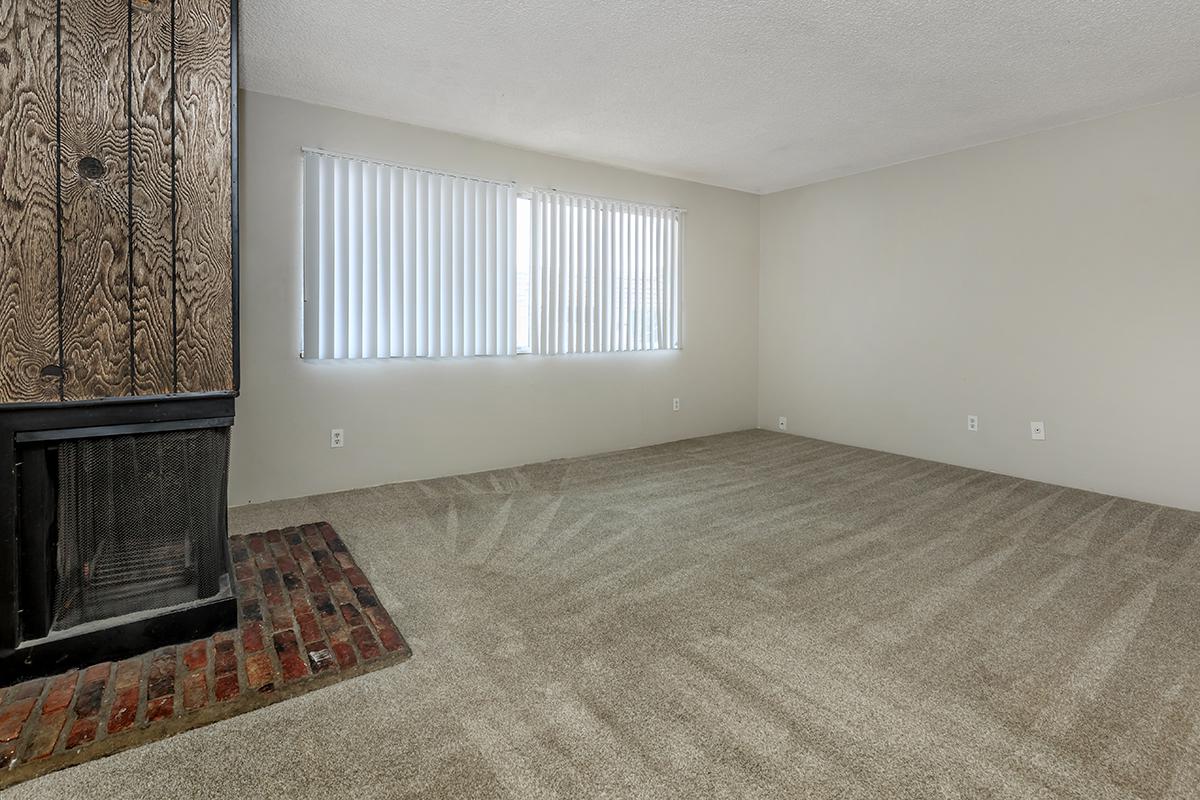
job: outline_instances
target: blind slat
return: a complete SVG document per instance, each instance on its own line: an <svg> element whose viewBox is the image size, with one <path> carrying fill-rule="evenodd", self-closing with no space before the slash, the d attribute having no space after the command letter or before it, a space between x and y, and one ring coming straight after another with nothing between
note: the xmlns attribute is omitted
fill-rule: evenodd
<svg viewBox="0 0 1200 800"><path fill-rule="evenodd" d="M321 315L319 305L320 296L319 287L320 283L321 243L322 228L321 211L319 205L306 205L304 209L304 288L303 339L305 347L310 348L315 344L319 348ZM306 197L320 195L320 165L318 161L306 159L304 171L304 190ZM310 356L319 354L305 353Z"/></svg>
<svg viewBox="0 0 1200 800"><path fill-rule="evenodd" d="M375 176L376 170L374 165L368 164L363 167L362 184L362 247L361 310L359 332L361 341L360 352L361 356L367 358L376 356L376 327L378 322L376 302L377 276L376 268L378 260L376 218L377 213Z"/></svg>

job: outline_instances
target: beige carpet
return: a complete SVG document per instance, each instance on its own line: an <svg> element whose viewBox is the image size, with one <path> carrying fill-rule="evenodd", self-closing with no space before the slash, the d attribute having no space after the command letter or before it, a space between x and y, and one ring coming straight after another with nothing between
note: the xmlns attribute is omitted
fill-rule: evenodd
<svg viewBox="0 0 1200 800"><path fill-rule="evenodd" d="M746 432L582 459L245 508L233 514L238 532L327 518L344 537L413 646L412 661L268 708L17 787L15 798L508 797L704 798L708 797L924 798L957 797L1194 798L1200 788L1200 515L922 461L766 432Z"/></svg>

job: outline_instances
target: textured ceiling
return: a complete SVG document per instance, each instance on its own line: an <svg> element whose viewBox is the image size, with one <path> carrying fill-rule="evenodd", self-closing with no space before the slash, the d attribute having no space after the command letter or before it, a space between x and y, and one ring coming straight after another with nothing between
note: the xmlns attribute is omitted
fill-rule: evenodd
<svg viewBox="0 0 1200 800"><path fill-rule="evenodd" d="M1200 0L897 0L791 1L633 0L485 3L452 0L329 2L325 0L257 0L241 3L243 87L539 150L756 192L774 191L1071 122L1200 91Z"/></svg>

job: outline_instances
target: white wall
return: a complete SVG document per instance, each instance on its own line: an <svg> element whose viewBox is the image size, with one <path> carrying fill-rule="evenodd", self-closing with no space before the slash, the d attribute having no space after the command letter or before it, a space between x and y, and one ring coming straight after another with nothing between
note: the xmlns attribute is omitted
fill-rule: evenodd
<svg viewBox="0 0 1200 800"><path fill-rule="evenodd" d="M235 504L507 466L754 427L756 417L758 196L514 149L454 135L254 93L241 94L241 327L242 387L233 439L230 500ZM683 351L575 356L302 363L299 358L301 291L301 146L312 146L478 176L686 208ZM338 451L329 448L329 430L344 427L347 445ZM681 397L682 411L671 412L672 397Z"/></svg>
<svg viewBox="0 0 1200 800"><path fill-rule="evenodd" d="M771 428L785 414L794 433L1200 510L1200 96L765 197L761 204L759 425ZM1047 441L1030 441L1031 420L1045 420ZM969 412L980 415L981 431L968 434L964 419Z"/></svg>

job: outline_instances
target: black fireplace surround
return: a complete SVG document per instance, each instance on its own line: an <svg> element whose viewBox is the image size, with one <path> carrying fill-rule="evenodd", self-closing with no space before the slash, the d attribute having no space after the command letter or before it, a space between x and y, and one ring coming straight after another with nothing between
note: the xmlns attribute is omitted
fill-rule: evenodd
<svg viewBox="0 0 1200 800"><path fill-rule="evenodd" d="M0 683L140 653L165 644L188 641L236 624L236 601L232 589L226 524L229 433L234 417L234 398L224 395L17 407L0 410L0 678Z"/></svg>

